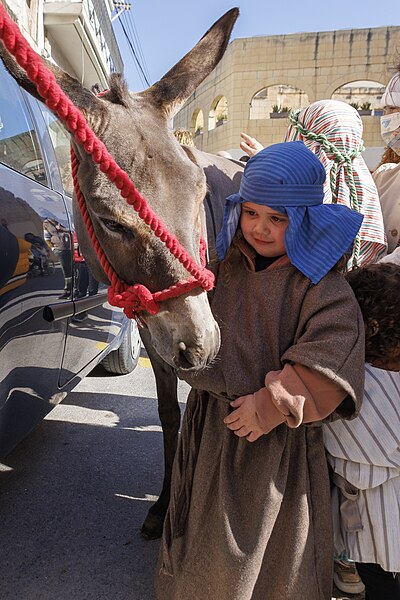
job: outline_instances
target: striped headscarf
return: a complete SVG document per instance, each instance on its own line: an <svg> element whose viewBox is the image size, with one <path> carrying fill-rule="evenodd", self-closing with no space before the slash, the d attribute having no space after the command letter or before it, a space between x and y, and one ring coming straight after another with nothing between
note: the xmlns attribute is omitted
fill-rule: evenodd
<svg viewBox="0 0 400 600"><path fill-rule="evenodd" d="M380 104L382 108L388 107L393 108L400 107L400 72L397 72L391 79L387 85L384 93L382 96Z"/></svg>
<svg viewBox="0 0 400 600"><path fill-rule="evenodd" d="M323 165L306 147L302 142L293 142L272 145L258 153L247 162L241 182L239 193L229 196L225 204L223 226L217 237L216 246L219 259L224 258L235 234L239 222L242 202L250 202L267 206L278 212L287 214L289 222L284 237L286 252L292 264L315 284L321 280L351 246L363 220L363 216L343 205L323 204L324 194L324 182L326 175Z"/></svg>
<svg viewBox="0 0 400 600"><path fill-rule="evenodd" d="M344 205L363 214L364 218L359 234L356 239L352 256L347 267L361 266L378 260L386 254L387 245L378 193L371 175L361 155L363 148L363 125L358 112L352 107L344 102L333 100L323 100L312 103L304 109L292 112L289 117L291 122L283 141L301 140L320 160L324 166L327 174L324 190L325 194L324 203L335 203Z"/></svg>

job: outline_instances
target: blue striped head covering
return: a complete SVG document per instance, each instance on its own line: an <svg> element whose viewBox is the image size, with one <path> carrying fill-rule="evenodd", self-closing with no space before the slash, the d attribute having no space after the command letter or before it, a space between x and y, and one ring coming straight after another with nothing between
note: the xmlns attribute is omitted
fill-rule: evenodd
<svg viewBox="0 0 400 600"><path fill-rule="evenodd" d="M339 204L323 204L324 194L325 169L316 156L302 142L296 141L272 145L258 153L247 162L241 182L239 193L226 198L222 228L217 237L216 247L220 260L224 258L237 229L241 212L241 202L251 202L267 206L288 216L289 223L285 232L285 248L291 263L315 284L321 280L351 246L363 220L363 216L347 207Z"/></svg>

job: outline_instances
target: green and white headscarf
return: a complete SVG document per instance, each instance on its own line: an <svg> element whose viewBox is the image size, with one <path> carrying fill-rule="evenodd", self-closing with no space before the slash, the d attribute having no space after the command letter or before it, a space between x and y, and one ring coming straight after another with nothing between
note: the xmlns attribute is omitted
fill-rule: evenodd
<svg viewBox="0 0 400 600"><path fill-rule="evenodd" d="M324 203L336 203L344 205L364 215L362 226L355 242L353 254L349 262L349 268L375 262L386 254L387 245L380 203L376 186L361 154L363 147L362 135L363 127L360 115L354 108L344 102L333 100L323 100L312 103L304 109L292 112L289 117L291 123L283 141L301 140L320 160L324 166L327 174L324 189Z"/></svg>

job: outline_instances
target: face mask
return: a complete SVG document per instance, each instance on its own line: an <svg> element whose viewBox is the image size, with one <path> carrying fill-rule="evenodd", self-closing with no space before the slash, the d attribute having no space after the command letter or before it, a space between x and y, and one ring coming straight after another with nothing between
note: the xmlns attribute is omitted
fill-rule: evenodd
<svg viewBox="0 0 400 600"><path fill-rule="evenodd" d="M382 116L381 117L381 136L386 145L390 147L396 154L400 155L400 112L397 112Z"/></svg>

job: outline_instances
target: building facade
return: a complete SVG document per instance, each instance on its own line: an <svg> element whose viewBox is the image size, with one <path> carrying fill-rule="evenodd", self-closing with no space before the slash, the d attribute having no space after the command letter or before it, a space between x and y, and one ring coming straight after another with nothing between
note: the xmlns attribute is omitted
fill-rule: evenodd
<svg viewBox="0 0 400 600"><path fill-rule="evenodd" d="M123 64L111 23L111 16L114 6L112 0L75 0L71 1L57 0L0 0L6 7L9 14L18 24L21 31L34 49L46 58L50 58L62 68L88 88L97 85L100 90L107 89L109 73L115 71L123 72Z"/></svg>
<svg viewBox="0 0 400 600"><path fill-rule="evenodd" d="M243 38L232 41L218 66L195 91L174 119L174 128L189 130L193 133L195 145L203 150L215 153L222 150L230 152L235 159L244 154L239 150L240 132L244 131L260 140L264 146L281 141L288 124L287 110L303 107L316 100L334 98L353 104L361 113L364 127L365 157L371 169L376 166L383 148L380 132L380 99L386 84L392 75L394 66L399 63L400 27L382 27L378 28Z"/></svg>

